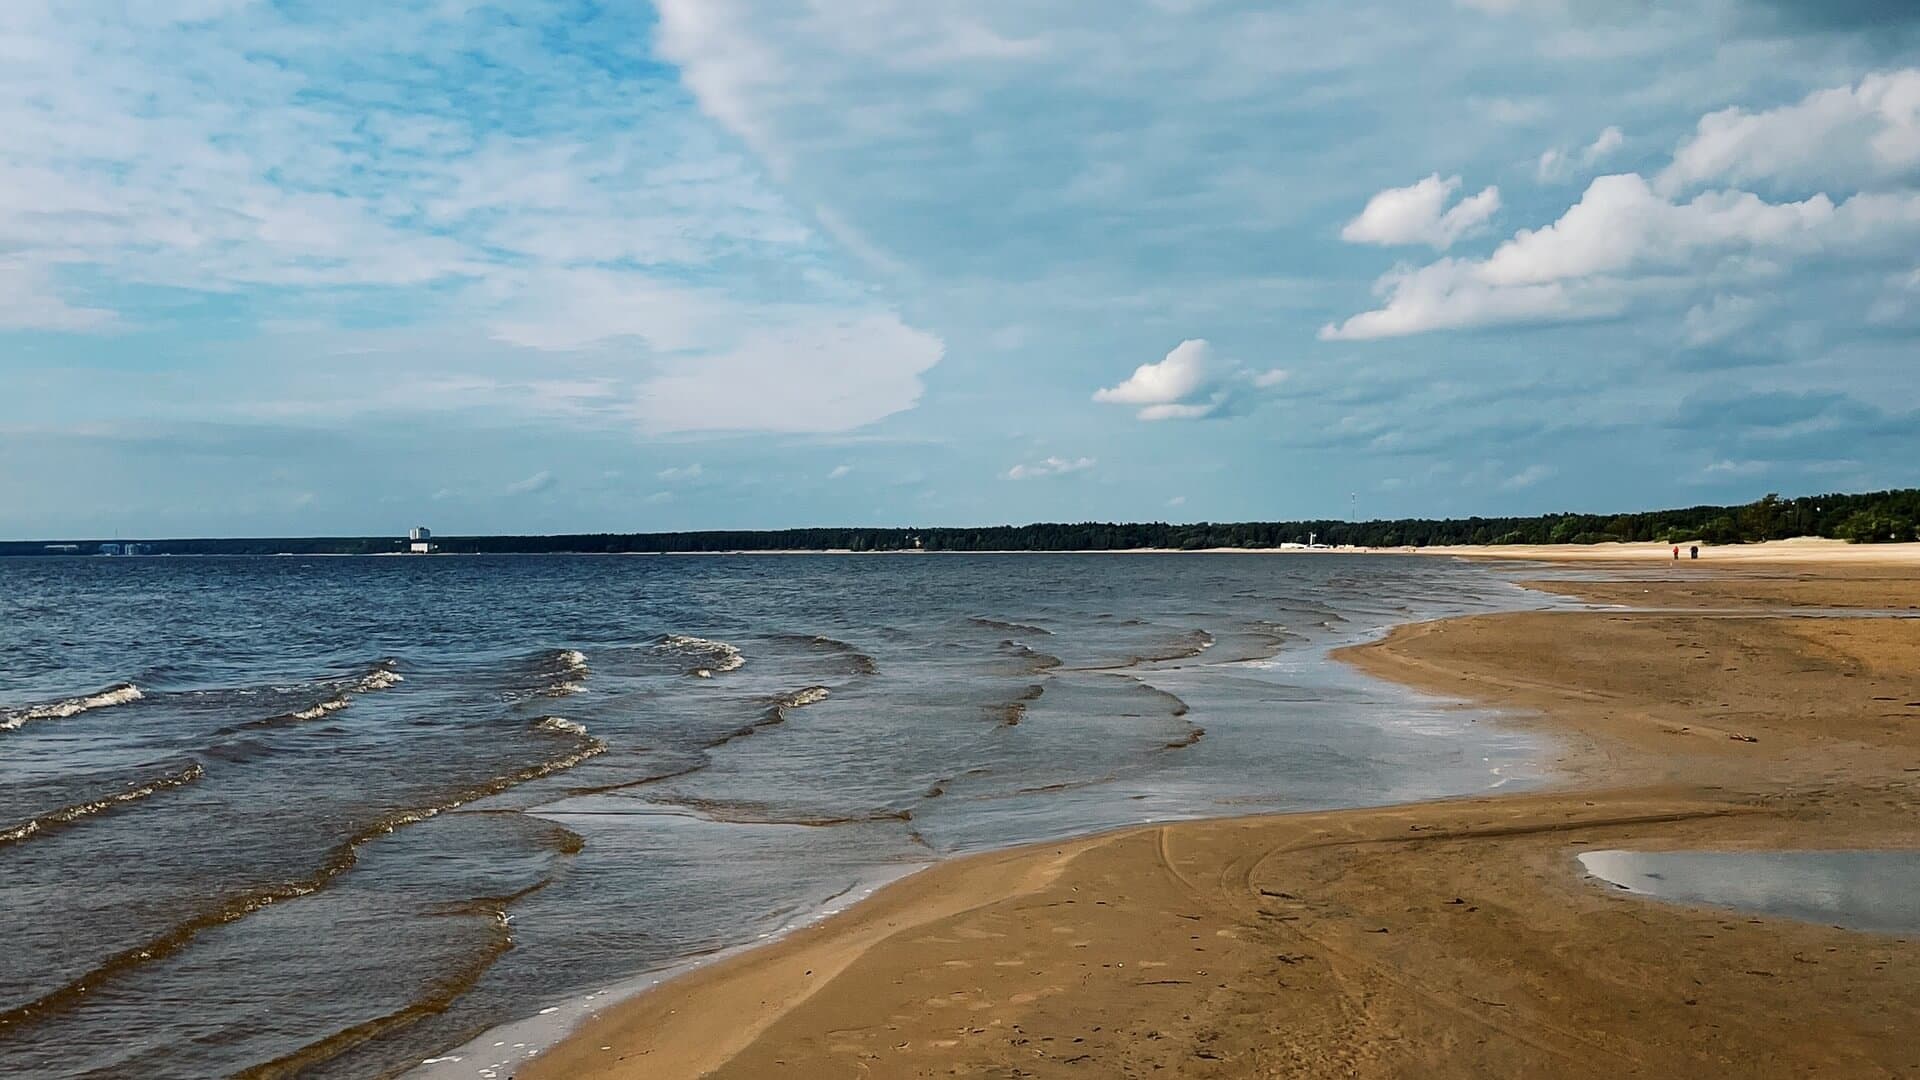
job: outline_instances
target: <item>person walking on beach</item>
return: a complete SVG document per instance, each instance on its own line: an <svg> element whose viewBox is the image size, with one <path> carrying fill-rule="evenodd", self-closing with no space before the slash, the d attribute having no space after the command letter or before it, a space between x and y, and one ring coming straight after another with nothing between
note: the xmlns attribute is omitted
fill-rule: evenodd
<svg viewBox="0 0 1920 1080"><path fill-rule="evenodd" d="M1675 545L1672 549L1672 556L1674 561L1678 561L1680 552L1679 546Z"/></svg>

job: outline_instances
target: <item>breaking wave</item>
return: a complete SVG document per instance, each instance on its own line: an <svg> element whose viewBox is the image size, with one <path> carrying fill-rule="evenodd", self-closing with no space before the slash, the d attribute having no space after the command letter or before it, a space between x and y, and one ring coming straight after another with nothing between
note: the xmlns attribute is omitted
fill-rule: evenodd
<svg viewBox="0 0 1920 1080"><path fill-rule="evenodd" d="M538 730L556 733L583 736L587 736L587 729L583 724L563 717L555 716L545 716L536 721L533 726Z"/></svg>
<svg viewBox="0 0 1920 1080"><path fill-rule="evenodd" d="M389 689L406 681L395 669L397 661L387 658L378 661L366 672L330 697L298 710L283 714L246 722L225 730L236 731L278 727L320 719L349 707L355 696Z"/></svg>
<svg viewBox="0 0 1920 1080"><path fill-rule="evenodd" d="M72 805L35 817L21 824L0 831L0 845L20 842L151 797L164 791L194 783L205 775L201 764L195 763L174 772L131 786L124 790L86 802Z"/></svg>
<svg viewBox="0 0 1920 1080"><path fill-rule="evenodd" d="M696 677L711 678L716 674L734 671L745 665L745 657L739 648L729 643L681 634L666 634L657 641L659 648L671 654L687 657L697 665L686 672Z"/></svg>
<svg viewBox="0 0 1920 1080"><path fill-rule="evenodd" d="M587 654L577 649L560 649L545 655L542 661L544 672L551 682L539 692L542 696L554 697L570 696L583 690L590 671Z"/></svg>
<svg viewBox="0 0 1920 1080"><path fill-rule="evenodd" d="M350 703L351 698L341 695L318 703L313 706L287 714L291 719L302 721L318 719L331 713L346 708Z"/></svg>
<svg viewBox="0 0 1920 1080"><path fill-rule="evenodd" d="M827 699L830 695L830 689L824 686L814 685L794 691L778 699L777 707L784 709L800 708Z"/></svg>
<svg viewBox="0 0 1920 1080"><path fill-rule="evenodd" d="M404 678L391 668L380 667L366 675L356 685L356 689L361 692L372 692L390 688L403 682Z"/></svg>
<svg viewBox="0 0 1920 1080"><path fill-rule="evenodd" d="M785 722L789 712L826 700L830 695L830 687L813 685L775 696L755 721L711 740L704 745L703 749L711 750L752 734L758 730Z"/></svg>
<svg viewBox="0 0 1920 1080"><path fill-rule="evenodd" d="M13 730L30 721L70 718L92 710L127 704L140 700L146 695L131 682L117 684L91 694L26 707L0 713L0 730Z"/></svg>

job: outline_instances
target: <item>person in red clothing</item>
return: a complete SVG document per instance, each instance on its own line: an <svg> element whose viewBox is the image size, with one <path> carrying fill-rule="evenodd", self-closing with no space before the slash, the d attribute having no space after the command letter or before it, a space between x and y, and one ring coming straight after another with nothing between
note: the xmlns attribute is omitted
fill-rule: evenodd
<svg viewBox="0 0 1920 1080"><path fill-rule="evenodd" d="M1678 545L1672 547L1672 556L1675 561L1678 561L1680 549Z"/></svg>

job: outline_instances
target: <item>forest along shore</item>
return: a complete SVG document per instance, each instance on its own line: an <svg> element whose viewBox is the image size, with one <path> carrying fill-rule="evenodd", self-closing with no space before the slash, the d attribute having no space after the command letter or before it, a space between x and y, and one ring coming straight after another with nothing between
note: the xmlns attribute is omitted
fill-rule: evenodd
<svg viewBox="0 0 1920 1080"><path fill-rule="evenodd" d="M1583 876L1576 854L1604 848L1860 848L1920 846L1920 619L1791 617L1787 606L1889 610L1920 608L1920 567L1786 565L1712 575L1654 565L1631 580L1550 585L1604 603L1708 611L1565 611L1483 615L1408 626L1344 657L1376 674L1515 711L1516 721L1560 734L1567 785L1548 791L1367 810L1179 823L954 860L895 885L845 914L614 1007L518 1074L523 1077L1134 1076L1384 1075L1906 1075L1920 1065L1910 1021L1920 1013L1920 940L1653 902Z"/></svg>

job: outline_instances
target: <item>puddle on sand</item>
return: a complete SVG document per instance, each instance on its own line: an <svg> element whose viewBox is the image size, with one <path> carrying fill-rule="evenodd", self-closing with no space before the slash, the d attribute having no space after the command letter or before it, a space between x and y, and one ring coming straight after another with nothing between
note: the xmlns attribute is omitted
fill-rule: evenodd
<svg viewBox="0 0 1920 1080"><path fill-rule="evenodd" d="M1890 934L1920 932L1920 850L1683 851L1645 852L1609 850L1581 853L1578 860L1589 874L1635 893L1669 901L1722 907L1749 913Z"/></svg>

